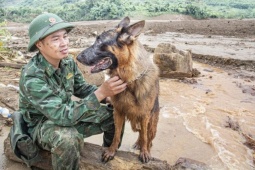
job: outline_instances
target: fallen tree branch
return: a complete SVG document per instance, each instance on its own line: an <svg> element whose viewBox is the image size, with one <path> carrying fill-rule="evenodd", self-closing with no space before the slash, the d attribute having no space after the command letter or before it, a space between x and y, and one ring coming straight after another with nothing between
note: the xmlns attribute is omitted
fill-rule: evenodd
<svg viewBox="0 0 255 170"><path fill-rule="evenodd" d="M14 111L17 110L15 108L4 101L5 100L1 98L1 95L0 97L0 102L2 103Z"/></svg>
<svg viewBox="0 0 255 170"><path fill-rule="evenodd" d="M19 69L23 67L25 65L23 64L9 63L4 62L0 62L0 67L8 67L16 69Z"/></svg>

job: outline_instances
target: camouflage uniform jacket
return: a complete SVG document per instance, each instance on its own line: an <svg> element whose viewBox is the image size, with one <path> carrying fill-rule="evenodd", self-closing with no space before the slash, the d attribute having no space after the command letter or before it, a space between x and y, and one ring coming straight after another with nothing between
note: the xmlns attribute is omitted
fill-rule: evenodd
<svg viewBox="0 0 255 170"><path fill-rule="evenodd" d="M86 83L80 71L74 61L73 58L69 57L62 59L58 69L53 69L55 68L38 52L22 70L20 80L20 86L19 109L25 121L28 125L28 131L32 137L36 128L35 128L43 117L52 121L59 126L71 126L82 120L88 120L94 117L89 115L100 108L100 104L97 99L94 93L97 87ZM73 95L82 99L78 101L70 100L72 95Z"/></svg>

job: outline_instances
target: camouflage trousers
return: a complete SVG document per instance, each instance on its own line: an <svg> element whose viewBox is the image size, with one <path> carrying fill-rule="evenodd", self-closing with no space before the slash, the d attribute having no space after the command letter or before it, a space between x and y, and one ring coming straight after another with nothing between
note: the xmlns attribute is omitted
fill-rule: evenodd
<svg viewBox="0 0 255 170"><path fill-rule="evenodd" d="M52 156L52 165L54 170L75 170L79 169L80 153L84 145L84 138L97 134L104 133L103 138L103 146L108 147L111 145L114 135L115 130L113 116L113 110L106 106L102 106L97 112L91 113L89 117L82 120L74 126L70 127L57 126L53 121L47 120L43 122L37 133L37 142L40 148L50 151ZM123 136L124 128L123 129L121 137Z"/></svg>

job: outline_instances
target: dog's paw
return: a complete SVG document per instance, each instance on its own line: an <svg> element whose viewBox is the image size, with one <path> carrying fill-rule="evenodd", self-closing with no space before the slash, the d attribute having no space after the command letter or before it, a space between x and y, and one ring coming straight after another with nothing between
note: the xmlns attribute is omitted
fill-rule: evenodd
<svg viewBox="0 0 255 170"><path fill-rule="evenodd" d="M139 149L141 148L139 143L137 142L133 144L132 148L137 150L141 150Z"/></svg>
<svg viewBox="0 0 255 170"><path fill-rule="evenodd" d="M141 151L139 156L139 160L143 163L148 163L150 161L151 157L150 153L147 151Z"/></svg>
<svg viewBox="0 0 255 170"><path fill-rule="evenodd" d="M113 159L115 155L115 152L113 151L111 151L107 149L108 150L105 150L102 154L101 161L105 163L108 162L108 161Z"/></svg>

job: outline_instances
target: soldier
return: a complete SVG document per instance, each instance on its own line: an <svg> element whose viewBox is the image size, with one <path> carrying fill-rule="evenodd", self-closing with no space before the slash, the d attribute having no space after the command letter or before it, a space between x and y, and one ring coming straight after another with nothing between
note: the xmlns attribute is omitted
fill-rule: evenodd
<svg viewBox="0 0 255 170"><path fill-rule="evenodd" d="M108 147L112 141L114 133L113 110L104 103L108 98L125 90L126 84L118 77L111 78L98 87L86 83L80 71L72 58L68 56L68 43L69 45L68 33L75 27L54 14L50 13L45 13L36 17L31 23L29 27L29 33L30 41L28 47L28 51L39 51L22 70L20 80L20 87L19 110L28 127L28 133L36 144L42 149L50 151L52 155L52 164L54 169L79 169L80 152L83 146L83 139L92 135L104 133L103 140L103 146ZM78 101L74 101L70 98L73 95L81 99Z"/></svg>

